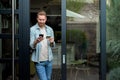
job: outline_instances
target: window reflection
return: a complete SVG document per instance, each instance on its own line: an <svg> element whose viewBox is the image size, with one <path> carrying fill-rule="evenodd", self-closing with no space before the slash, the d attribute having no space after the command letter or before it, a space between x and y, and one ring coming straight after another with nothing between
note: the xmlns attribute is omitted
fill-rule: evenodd
<svg viewBox="0 0 120 80"><path fill-rule="evenodd" d="M4 14L0 15L0 28L1 32L0 33L12 33L12 15L10 14ZM15 15L15 34L19 33L18 32L18 15Z"/></svg>
<svg viewBox="0 0 120 80"><path fill-rule="evenodd" d="M0 9L12 9L12 0L0 0ZM18 9L18 0L14 0L15 4L15 9Z"/></svg>
<svg viewBox="0 0 120 80"><path fill-rule="evenodd" d="M90 77L91 79L94 80L99 80L99 64L100 60L99 55L100 55L99 46L100 37L99 20L99 0L67 0L67 33L66 37L67 41L67 62L68 76L69 74L68 80L75 80L79 79L84 80L89 80ZM75 5L71 6L69 6L73 4L74 3ZM75 77L70 77L73 76ZM74 8L72 7L74 6ZM93 72L94 70L94 74ZM89 76L93 76L91 77ZM75 74L77 75L74 75Z"/></svg>

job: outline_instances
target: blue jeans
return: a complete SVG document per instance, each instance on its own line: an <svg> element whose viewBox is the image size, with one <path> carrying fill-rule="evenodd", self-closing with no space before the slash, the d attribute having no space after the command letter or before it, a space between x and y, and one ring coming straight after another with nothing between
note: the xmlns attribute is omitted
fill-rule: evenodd
<svg viewBox="0 0 120 80"><path fill-rule="evenodd" d="M35 63L36 70L39 78L39 80L51 80L52 70L52 61L42 61Z"/></svg>

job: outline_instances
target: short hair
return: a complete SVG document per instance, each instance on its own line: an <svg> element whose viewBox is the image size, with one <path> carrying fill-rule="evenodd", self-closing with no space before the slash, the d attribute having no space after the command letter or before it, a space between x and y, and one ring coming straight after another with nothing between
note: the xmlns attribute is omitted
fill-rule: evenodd
<svg viewBox="0 0 120 80"><path fill-rule="evenodd" d="M47 15L45 11L43 10L39 10L37 14L37 18L39 15L43 15L47 17Z"/></svg>

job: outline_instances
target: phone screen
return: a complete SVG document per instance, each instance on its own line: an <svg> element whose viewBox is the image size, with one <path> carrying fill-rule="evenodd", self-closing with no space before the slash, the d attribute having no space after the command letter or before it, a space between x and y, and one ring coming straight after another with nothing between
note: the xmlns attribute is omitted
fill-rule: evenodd
<svg viewBox="0 0 120 80"><path fill-rule="evenodd" d="M52 36L46 36L46 38L50 38Z"/></svg>
<svg viewBox="0 0 120 80"><path fill-rule="evenodd" d="M39 34L39 36L43 37L44 35L43 34Z"/></svg>

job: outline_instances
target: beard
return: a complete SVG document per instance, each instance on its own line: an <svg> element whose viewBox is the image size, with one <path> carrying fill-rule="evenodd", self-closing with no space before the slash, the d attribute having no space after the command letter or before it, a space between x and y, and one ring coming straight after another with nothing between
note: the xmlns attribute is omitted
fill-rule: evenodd
<svg viewBox="0 0 120 80"><path fill-rule="evenodd" d="M40 27L44 27L45 25L45 23L38 23L38 24Z"/></svg>

